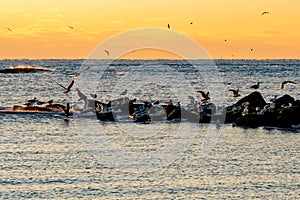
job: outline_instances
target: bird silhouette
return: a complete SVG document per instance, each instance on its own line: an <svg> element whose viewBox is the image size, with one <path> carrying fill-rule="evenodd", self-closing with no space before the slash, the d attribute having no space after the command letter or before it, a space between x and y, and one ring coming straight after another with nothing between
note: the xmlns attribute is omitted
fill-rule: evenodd
<svg viewBox="0 0 300 200"><path fill-rule="evenodd" d="M265 11L266 12L262 12L261 15L269 14L269 12Z"/></svg>
<svg viewBox="0 0 300 200"><path fill-rule="evenodd" d="M250 88L254 89L258 89L260 85L258 85L262 82L257 82L257 84L251 86Z"/></svg>
<svg viewBox="0 0 300 200"><path fill-rule="evenodd" d="M205 101L210 99L209 95L209 91L205 92L201 91L197 91L198 94L202 97L202 101Z"/></svg>
<svg viewBox="0 0 300 200"><path fill-rule="evenodd" d="M237 97L242 96L237 92L239 92L239 88L235 88L237 89L230 89L228 90L232 92L232 96L235 97Z"/></svg>
<svg viewBox="0 0 300 200"><path fill-rule="evenodd" d="M66 90L67 91L65 91L62 93L68 94L68 91L69 93L74 83L74 80L72 80L68 87L66 87L56 82L57 84Z"/></svg>
<svg viewBox="0 0 300 200"><path fill-rule="evenodd" d="M67 27L73 30L75 28L71 26L69 26Z"/></svg>
<svg viewBox="0 0 300 200"><path fill-rule="evenodd" d="M292 81L284 81L280 83L280 89L283 89L285 84L298 84L296 82Z"/></svg>
<svg viewBox="0 0 300 200"><path fill-rule="evenodd" d="M4 28L11 32L12 30L10 28L6 27Z"/></svg>
<svg viewBox="0 0 300 200"><path fill-rule="evenodd" d="M109 57L110 53L108 50L104 50L104 51Z"/></svg>
<svg viewBox="0 0 300 200"><path fill-rule="evenodd" d="M23 105L30 106L36 105L36 104L38 101L36 97L35 97L32 99L26 101L28 102Z"/></svg>
<svg viewBox="0 0 300 200"><path fill-rule="evenodd" d="M170 29L170 24L167 25L168 29Z"/></svg>

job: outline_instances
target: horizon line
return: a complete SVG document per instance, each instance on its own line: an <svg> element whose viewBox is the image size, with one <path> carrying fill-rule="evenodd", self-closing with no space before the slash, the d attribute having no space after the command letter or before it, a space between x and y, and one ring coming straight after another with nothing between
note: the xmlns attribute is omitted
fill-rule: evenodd
<svg viewBox="0 0 300 200"><path fill-rule="evenodd" d="M110 59L108 58L0 58L0 61L7 60L300 60L300 58L210 58L212 59L206 58L201 58L195 59L187 58L185 59L175 58L169 59L171 58L163 58L147 59L143 59L133 58L135 59L129 58Z"/></svg>

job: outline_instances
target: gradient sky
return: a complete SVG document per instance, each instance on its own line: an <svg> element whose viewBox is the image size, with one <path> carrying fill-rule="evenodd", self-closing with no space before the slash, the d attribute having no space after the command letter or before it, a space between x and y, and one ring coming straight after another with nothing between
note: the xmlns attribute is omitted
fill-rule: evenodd
<svg viewBox="0 0 300 200"><path fill-rule="evenodd" d="M108 38L124 31L145 27L158 27L167 28L167 24L171 24L171 29L184 34L192 38L205 48L209 55L213 58L252 58L256 59L275 58L300 58L300 0L294 0L214 0L151 0L70 0L0 0L1 4L0 11L0 59L11 58L28 58L32 59L43 58L85 58L100 43ZM125 58L172 58L171 54L164 52L145 50L126 55ZM271 14L260 15L266 10Z"/></svg>

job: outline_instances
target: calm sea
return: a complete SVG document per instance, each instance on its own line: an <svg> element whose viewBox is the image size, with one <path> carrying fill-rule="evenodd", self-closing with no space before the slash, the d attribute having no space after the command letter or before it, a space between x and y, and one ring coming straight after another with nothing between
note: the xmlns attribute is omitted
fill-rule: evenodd
<svg viewBox="0 0 300 200"><path fill-rule="evenodd" d="M185 122L161 122L146 124L135 124L127 120L119 123L101 123L92 115L66 117L58 115L32 115L0 114L0 199L26 199L30 198L53 199L173 199L177 198L182 199L296 199L300 198L300 169L299 165L300 155L300 138L299 131L260 128L256 129L233 128L230 124L218 124L204 125ZM23 74L0 74L0 107L10 107L24 104L27 100L35 97L42 101L53 100L64 105L68 102L78 108L82 107L74 90L78 88L87 95L96 93L98 99L104 102L121 97L120 93L127 90L126 96L131 98L180 102L185 108L190 100L189 95L199 102L196 90L210 91L212 101L221 107L228 106L239 99L232 97L228 89L240 88L240 95L245 96L251 92L250 86L259 81L262 82L259 90L267 102L276 95L288 94L296 99L300 99L299 85L287 85L283 90L279 90L279 82L286 80L292 80L300 83L300 60L195 60L191 62L175 60L118 60L113 62L108 60L0 60L0 69L22 65L56 69L52 71ZM76 81L69 95L63 94L64 90L57 83L67 86L72 80Z"/></svg>

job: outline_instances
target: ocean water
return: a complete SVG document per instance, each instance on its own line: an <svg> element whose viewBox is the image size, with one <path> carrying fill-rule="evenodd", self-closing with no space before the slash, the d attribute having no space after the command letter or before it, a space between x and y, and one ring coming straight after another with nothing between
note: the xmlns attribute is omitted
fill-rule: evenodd
<svg viewBox="0 0 300 200"><path fill-rule="evenodd" d="M186 122L161 122L146 124L135 124L125 120L119 123L100 123L93 115L65 117L58 115L40 115L0 114L0 199L23 199L31 198L50 199L176 199L248 199L252 198L265 199L299 199L300 195L299 145L300 141L299 131L260 128L254 129L235 128L228 124L215 124L205 125ZM62 104L70 103L75 107L82 107L73 89L78 88L87 95L96 93L99 100L106 102L114 98L123 97L119 94L127 89L127 97L146 100L179 101L184 108L190 100L186 96L192 96L196 102L200 100L196 93L197 90L210 91L211 100L221 107L230 105L239 99L232 97L228 89L239 87L242 97L253 91L249 87L259 81L262 82L259 90L267 102L276 95L288 94L296 99L300 99L299 85L287 85L283 90L279 90L279 82L286 80L292 80L300 83L299 72L300 60L195 60L191 61L167 60L119 60L115 61L105 60L0 60L0 69L18 65L39 66L56 69L39 73L17 74L0 74L0 107L10 107L23 104L29 99L36 97L42 101L53 100ZM57 83L67 86L72 80L76 81L69 95L63 94L63 90Z"/></svg>

